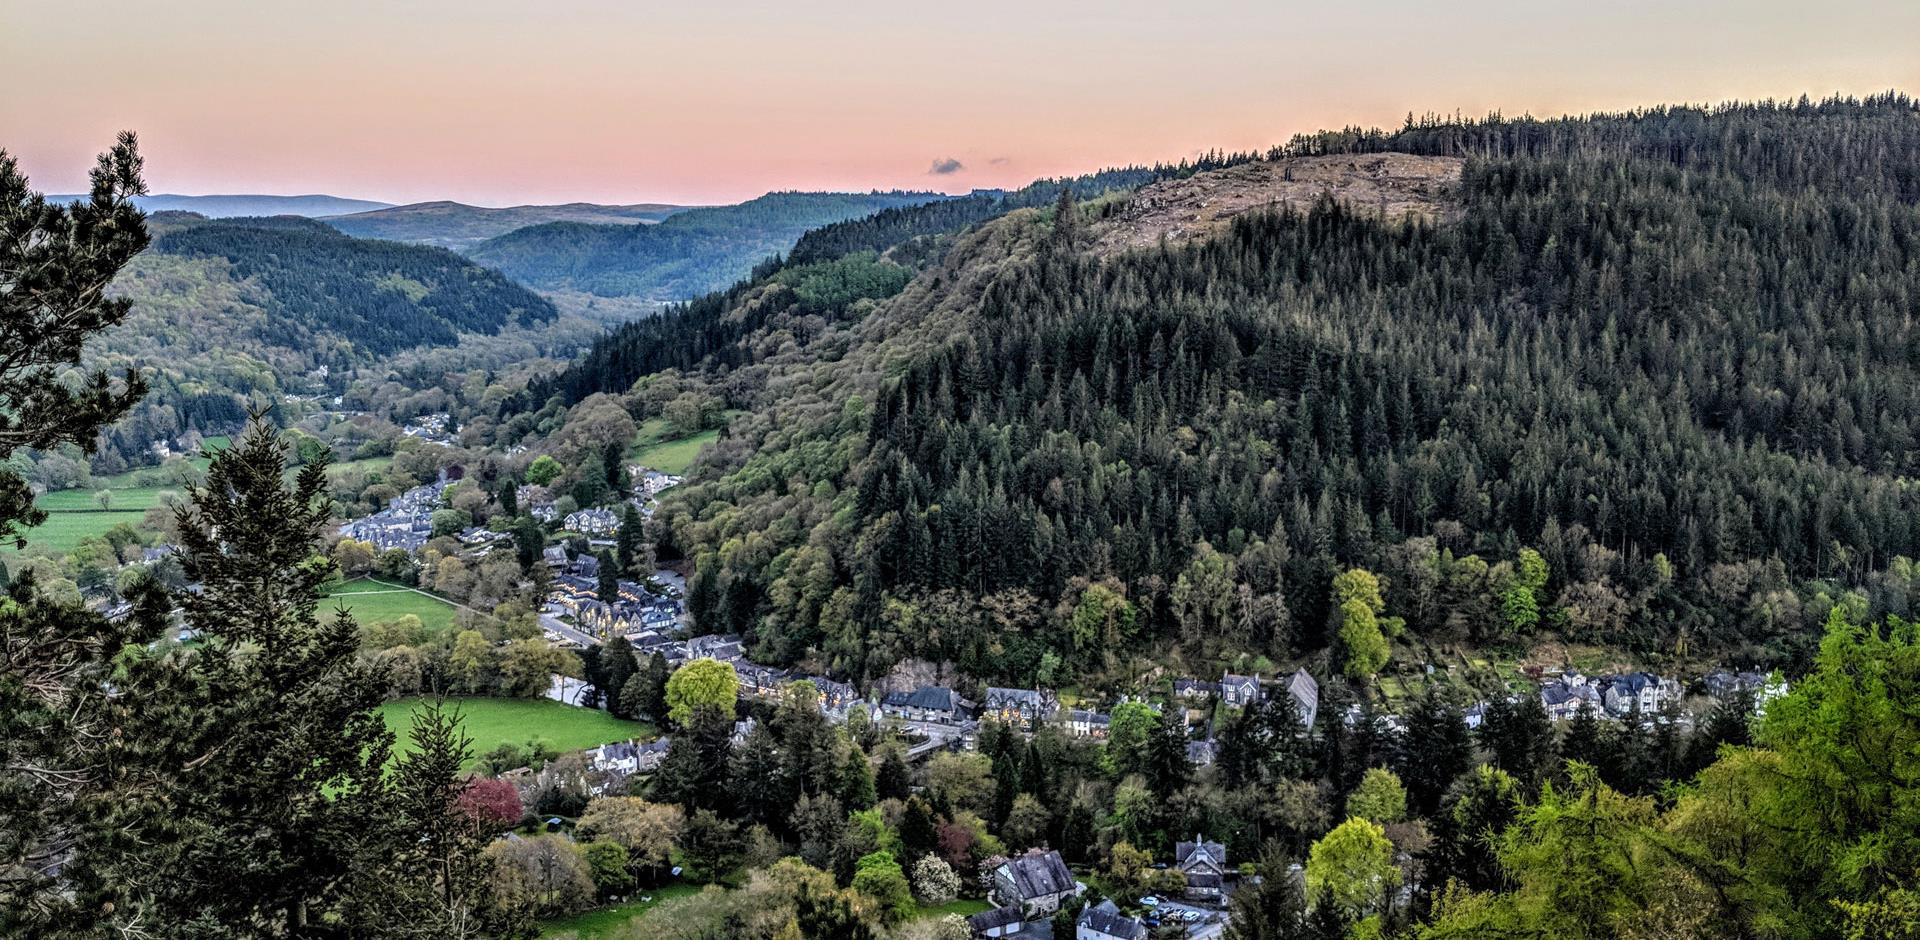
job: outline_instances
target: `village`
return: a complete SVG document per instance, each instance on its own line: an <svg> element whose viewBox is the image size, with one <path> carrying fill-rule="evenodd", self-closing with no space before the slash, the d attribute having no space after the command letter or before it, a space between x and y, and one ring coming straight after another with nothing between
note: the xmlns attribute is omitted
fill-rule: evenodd
<svg viewBox="0 0 1920 940"><path fill-rule="evenodd" d="M676 639L664 621L636 626L628 621L592 619L613 629L627 628L637 656L661 653L676 669L696 659L712 659L732 666L742 706L776 704L794 683L809 683L823 715L835 723L878 721L907 743L906 758L915 762L942 751L973 751L988 724L1029 737L1049 727L1071 738L1105 742L1113 721L1110 711L1065 705L1050 689L985 687L976 702L947 684L862 692L839 680L752 663L744 656L741 637L721 634ZM1165 874L1159 892L1126 899L1129 913L1109 898L1083 906L1075 922L1074 940L1145 940L1153 930L1179 930L1197 940L1221 936L1229 918L1228 901L1251 870L1203 832L1178 842L1171 859L1154 867ZM1693 694L1715 702L1745 693L1760 704L1787 691L1779 678L1754 672L1714 671L1691 683L1642 671L1593 677L1567 670L1544 681L1534 695L1553 721L1568 721L1581 714L1613 723L1675 712ZM1305 738L1321 715L1320 683L1303 668L1274 678L1225 673L1216 680L1182 677L1167 683L1163 696L1122 698L1146 703L1155 713L1177 708L1189 733L1186 758L1195 769L1214 763L1221 747L1214 730L1223 711L1239 711L1276 697L1286 698ZM966 917L975 938L1019 937L1040 940L1056 935L1050 920L1063 904L1088 890L1058 852L1041 844L1008 857L990 871L989 909ZM595 795L640 792L639 780L659 770L671 747L671 736L604 744L586 751L578 768L584 788ZM583 576L570 574L563 604L573 603L589 618L620 617L595 600L580 598ZM735 722L731 741L739 747L755 729L754 717ZM1476 702L1462 713L1468 728L1479 728L1488 703ZM1351 705L1341 720L1349 726L1361 718L1360 707ZM1399 729L1398 715L1377 716L1386 728ZM522 784L532 787L538 775L524 774Z"/></svg>

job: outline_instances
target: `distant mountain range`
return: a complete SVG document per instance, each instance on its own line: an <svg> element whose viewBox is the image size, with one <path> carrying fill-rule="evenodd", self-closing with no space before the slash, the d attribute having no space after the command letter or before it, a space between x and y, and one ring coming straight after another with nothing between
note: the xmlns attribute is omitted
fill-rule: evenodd
<svg viewBox="0 0 1920 940"><path fill-rule="evenodd" d="M520 282L545 290L572 290L607 296L629 296L678 301L724 287L747 276L757 263L790 250L803 233L822 225L860 218L885 209L949 200L941 193L892 191L864 193L776 192L733 206L693 209L677 213L657 224L600 225L566 221L521 228L479 243L468 253L474 260L502 271Z"/></svg>
<svg viewBox="0 0 1920 940"><path fill-rule="evenodd" d="M323 218L328 225L355 237L388 239L463 250L487 240L527 226L556 222L619 225L657 223L690 207L662 204L608 205L577 203L554 205L527 205L504 208L477 207L450 201L432 201Z"/></svg>
<svg viewBox="0 0 1920 940"><path fill-rule="evenodd" d="M390 208L393 204L374 201L315 194L290 196L242 194L198 195L159 194L134 198L135 203L146 212L175 211L193 212L209 218L288 215L308 217L334 216ZM72 202L87 199L83 194L48 195L49 201Z"/></svg>

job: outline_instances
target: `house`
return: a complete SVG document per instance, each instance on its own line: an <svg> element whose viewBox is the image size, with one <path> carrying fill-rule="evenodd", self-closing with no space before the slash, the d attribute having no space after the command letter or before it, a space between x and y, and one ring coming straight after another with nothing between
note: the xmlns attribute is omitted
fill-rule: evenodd
<svg viewBox="0 0 1920 940"><path fill-rule="evenodd" d="M1064 899L1077 896L1085 889L1075 879L1057 851L1031 849L1023 855L1009 859L994 869L992 878L993 886L990 899L999 905L1018 908L1027 920L1049 917L1058 910Z"/></svg>
<svg viewBox="0 0 1920 940"><path fill-rule="evenodd" d="M635 773L651 773L657 770L664 760L670 744L669 738L664 736L652 741L635 746Z"/></svg>
<svg viewBox="0 0 1920 940"><path fill-rule="evenodd" d="M1487 702L1476 702L1464 709L1463 716L1466 726L1471 730L1478 730L1484 722L1488 708Z"/></svg>
<svg viewBox="0 0 1920 940"><path fill-rule="evenodd" d="M1021 908L1008 906L977 913L966 918L966 922L974 938L996 938L1016 935L1024 932L1026 922Z"/></svg>
<svg viewBox="0 0 1920 940"><path fill-rule="evenodd" d="M1227 866L1226 847L1220 843L1206 841L1196 833L1194 840L1176 842L1175 866L1187 879L1186 895L1193 899L1213 902L1221 899Z"/></svg>
<svg viewBox="0 0 1920 940"><path fill-rule="evenodd" d="M1599 712L1604 707L1601 692L1582 676L1574 675L1545 683L1541 688L1542 705L1552 720L1563 720L1571 717L1585 708Z"/></svg>
<svg viewBox="0 0 1920 940"><path fill-rule="evenodd" d="M1188 701L1198 701L1220 693L1220 687L1218 683L1188 678L1176 678L1173 683L1173 693L1175 698Z"/></svg>
<svg viewBox="0 0 1920 940"><path fill-rule="evenodd" d="M736 674L739 681L738 696L744 699L757 699L777 700L782 697L788 684L792 681L792 677L784 670L743 661L736 664Z"/></svg>
<svg viewBox="0 0 1920 940"><path fill-rule="evenodd" d="M823 711L830 714L843 714L862 698L852 685L822 676L804 676L803 679L812 683L820 698L820 705Z"/></svg>
<svg viewBox="0 0 1920 940"><path fill-rule="evenodd" d="M1785 694L1788 690L1788 682L1772 675L1753 671L1730 672L1718 671L1704 676L1703 683L1708 695L1717 700L1729 700L1743 693L1751 693L1757 713L1764 713L1764 706L1771 700Z"/></svg>
<svg viewBox="0 0 1920 940"><path fill-rule="evenodd" d="M740 659L744 656L741 637L730 634L710 634L689 639L686 644L688 657L692 659L709 658L730 662Z"/></svg>
<svg viewBox="0 0 1920 940"><path fill-rule="evenodd" d="M543 561L548 567L557 568L566 567L569 563L564 547L558 546L549 546L543 549L542 556Z"/></svg>
<svg viewBox="0 0 1920 940"><path fill-rule="evenodd" d="M986 692L982 716L1013 724L1032 725L1051 717L1058 709L1058 703L1052 691L989 687Z"/></svg>
<svg viewBox="0 0 1920 940"><path fill-rule="evenodd" d="M590 768L597 772L621 775L632 775L637 769L638 745L633 741L604 744L584 752Z"/></svg>
<svg viewBox="0 0 1920 940"><path fill-rule="evenodd" d="M1187 741L1187 759L1190 764L1197 767L1211 765L1216 761L1218 754L1218 747L1216 741L1210 740Z"/></svg>
<svg viewBox="0 0 1920 940"><path fill-rule="evenodd" d="M580 625L590 632L607 636L621 635L628 636L642 631L642 625L637 615L626 605L608 605L592 599L574 602L575 615Z"/></svg>
<svg viewBox="0 0 1920 940"><path fill-rule="evenodd" d="M1228 673L1223 675L1219 688L1222 700L1226 705L1237 708L1244 708L1259 701L1262 695L1260 682L1257 677L1236 675Z"/></svg>
<svg viewBox="0 0 1920 940"><path fill-rule="evenodd" d="M1090 710L1074 709L1067 713L1066 727L1068 732L1077 736L1098 739L1106 739L1110 728L1111 720L1108 714Z"/></svg>
<svg viewBox="0 0 1920 940"><path fill-rule="evenodd" d="M563 528L590 535L610 536L617 533L620 523L619 517L610 510L602 509L583 509L567 515L563 522Z"/></svg>
<svg viewBox="0 0 1920 940"><path fill-rule="evenodd" d="M1148 936L1148 929L1139 919L1123 915L1111 899L1106 899L1097 904L1084 908L1076 922L1074 940L1145 940Z"/></svg>
<svg viewBox="0 0 1920 940"><path fill-rule="evenodd" d="M1312 728L1316 720L1319 701L1318 686L1316 680L1302 668L1295 672L1288 682L1287 692L1294 699L1297 711L1304 726Z"/></svg>
<svg viewBox="0 0 1920 940"><path fill-rule="evenodd" d="M957 723L966 719L972 705L948 687L936 686L923 686L911 692L890 692L881 701L882 714L902 720L947 723Z"/></svg>
<svg viewBox="0 0 1920 940"><path fill-rule="evenodd" d="M1675 683L1647 672L1633 672L1601 680L1603 706L1612 715L1623 716L1636 711L1649 715L1660 710L1671 696Z"/></svg>
<svg viewBox="0 0 1920 940"><path fill-rule="evenodd" d="M599 570L599 562L597 556L583 553L572 562L571 569L572 573L582 578L597 579Z"/></svg>

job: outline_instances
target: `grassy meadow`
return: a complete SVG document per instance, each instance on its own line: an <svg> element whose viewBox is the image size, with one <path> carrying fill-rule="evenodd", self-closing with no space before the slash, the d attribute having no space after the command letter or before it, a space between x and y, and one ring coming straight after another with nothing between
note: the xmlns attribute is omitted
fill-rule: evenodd
<svg viewBox="0 0 1920 940"><path fill-rule="evenodd" d="M448 699L448 705L460 709L464 731L473 738L472 750L476 758L504 743L522 744L538 738L559 752L580 750L609 742L651 738L657 733L651 724L619 719L603 711L572 706L548 699L511 699L468 697ZM383 719L399 738L395 753L405 753L410 747L407 737L414 711L429 701L419 696L388 702L379 709Z"/></svg>

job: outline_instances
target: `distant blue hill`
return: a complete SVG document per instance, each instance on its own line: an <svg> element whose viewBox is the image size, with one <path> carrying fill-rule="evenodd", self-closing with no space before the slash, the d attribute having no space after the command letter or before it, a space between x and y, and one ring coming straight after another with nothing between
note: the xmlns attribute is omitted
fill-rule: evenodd
<svg viewBox="0 0 1920 940"><path fill-rule="evenodd" d="M135 203L147 212L175 210L193 212L209 218L287 215L316 217L345 214L390 208L392 204L374 201L343 198L327 195L196 195L159 194L134 198ZM72 202L88 198L83 195L65 194L48 196L49 201Z"/></svg>

